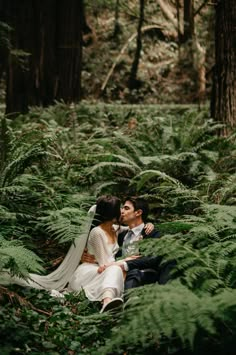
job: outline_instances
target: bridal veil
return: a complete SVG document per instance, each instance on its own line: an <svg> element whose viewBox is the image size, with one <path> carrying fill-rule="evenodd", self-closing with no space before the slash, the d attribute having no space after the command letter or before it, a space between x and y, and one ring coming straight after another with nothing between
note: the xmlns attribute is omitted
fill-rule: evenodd
<svg viewBox="0 0 236 355"><path fill-rule="evenodd" d="M89 234L93 220L96 210L96 205L93 205L88 212L88 217L85 232L76 239L71 246L64 259L57 269L51 273L47 275L41 275L30 273L27 280L12 276L7 272L0 272L0 284L17 284L23 286L39 289L53 290L62 291L70 280L72 276L79 264L84 250L86 246Z"/></svg>

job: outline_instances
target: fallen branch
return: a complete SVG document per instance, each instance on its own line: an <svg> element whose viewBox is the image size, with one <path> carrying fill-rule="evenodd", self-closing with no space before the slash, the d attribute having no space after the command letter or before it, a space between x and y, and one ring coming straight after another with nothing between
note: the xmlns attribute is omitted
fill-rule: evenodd
<svg viewBox="0 0 236 355"><path fill-rule="evenodd" d="M166 1L160 0L158 0L158 3L165 17L173 24L176 31L178 30L178 23L176 19L174 14L172 12L170 7Z"/></svg>
<svg viewBox="0 0 236 355"><path fill-rule="evenodd" d="M204 1L194 13L194 17L199 14L202 9L202 8L206 7L204 6L208 4L208 0L204 0Z"/></svg>
<svg viewBox="0 0 236 355"><path fill-rule="evenodd" d="M19 303L21 305L30 307L30 308L39 313L41 313L45 315L50 316L52 315L52 312L48 312L41 309L36 308L32 303L28 301L24 298L20 296L15 292L8 289L2 286L0 286L0 294L5 295L9 298L10 302L13 303L15 298Z"/></svg>

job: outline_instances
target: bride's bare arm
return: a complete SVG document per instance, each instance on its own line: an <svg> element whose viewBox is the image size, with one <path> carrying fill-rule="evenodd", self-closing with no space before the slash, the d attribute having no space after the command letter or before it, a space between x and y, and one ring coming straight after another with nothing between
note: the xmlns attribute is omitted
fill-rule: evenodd
<svg viewBox="0 0 236 355"><path fill-rule="evenodd" d="M147 235L151 233L154 229L154 224L150 222L149 222L144 225L145 232ZM121 233L127 230L128 230L128 226L120 225L120 226L115 224L113 225L114 229L118 231L118 233Z"/></svg>

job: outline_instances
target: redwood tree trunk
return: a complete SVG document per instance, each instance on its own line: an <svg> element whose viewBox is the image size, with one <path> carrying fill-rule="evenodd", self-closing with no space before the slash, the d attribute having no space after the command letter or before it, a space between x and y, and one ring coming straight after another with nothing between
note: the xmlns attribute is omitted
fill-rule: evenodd
<svg viewBox="0 0 236 355"><path fill-rule="evenodd" d="M54 103L54 100L63 100L66 102L79 101L81 93L80 86L81 82L82 34L83 15L82 6L82 0L33 0L0 0L0 3L4 4L4 19L14 29L12 43L17 55L11 53L9 56L7 73L6 112L11 113L15 112L22 113L26 113L30 105L41 105L46 106ZM26 53L19 57L19 50Z"/></svg>
<svg viewBox="0 0 236 355"><path fill-rule="evenodd" d="M190 41L192 41L194 36L194 0L184 0L184 16L183 18L184 22L183 41L184 43Z"/></svg>
<svg viewBox="0 0 236 355"><path fill-rule="evenodd" d="M184 22L183 27L182 48L182 57L184 63L185 61L186 66L190 71L195 69L194 68L194 52L193 52L195 36L194 25L194 0L184 0L184 13L183 20Z"/></svg>
<svg viewBox="0 0 236 355"><path fill-rule="evenodd" d="M120 4L120 1L118 0L116 0L115 9L115 22L113 36L115 38L117 38L121 31L121 27L119 21Z"/></svg>
<svg viewBox="0 0 236 355"><path fill-rule="evenodd" d="M1 5L3 19L12 27L11 38L11 50L9 50L8 59L6 69L6 79L7 83L6 88L6 113L26 113L28 110L28 104L29 100L28 98L30 90L29 83L29 70L32 54L30 51L30 42L33 35L33 29L31 25L31 11L32 1L28 1L22 0L21 2L8 0L10 1L1 1Z"/></svg>
<svg viewBox="0 0 236 355"><path fill-rule="evenodd" d="M225 136L229 134L236 125L236 4L235 0L219 0L216 6L215 40L215 68L213 80L213 87L211 105L211 115L218 122L225 124L225 128L221 130L220 134Z"/></svg>
<svg viewBox="0 0 236 355"><path fill-rule="evenodd" d="M138 27L137 34L137 43L135 55L131 70L130 74L129 81L128 85L131 90L137 88L137 74L140 57L141 52L142 48L142 34L141 32L142 26L144 19L144 0L140 0L140 11Z"/></svg>
<svg viewBox="0 0 236 355"><path fill-rule="evenodd" d="M81 98L81 76L82 54L82 32L83 20L82 1L74 0L59 0L60 6L57 7L57 46L56 50L57 66L57 81L55 87L55 99L62 99L66 102L77 101Z"/></svg>

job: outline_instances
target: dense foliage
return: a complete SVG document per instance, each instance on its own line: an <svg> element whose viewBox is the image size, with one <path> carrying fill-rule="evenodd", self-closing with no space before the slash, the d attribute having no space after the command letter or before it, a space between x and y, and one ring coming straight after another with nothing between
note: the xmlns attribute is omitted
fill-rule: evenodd
<svg viewBox="0 0 236 355"><path fill-rule="evenodd" d="M67 295L64 300L50 297L47 292L24 289L14 286L0 288L0 327L2 336L0 342L1 354L49 353L53 354L176 354L233 354L235 347L235 325L236 313L235 289L236 243L236 149L235 132L225 139L217 135L219 128L207 115L207 110L198 111L196 107L174 106L134 106L90 105L82 104L69 107L61 102L53 107L32 109L28 116L19 116L13 123L3 116L1 121L0 228L0 270L9 267L13 275L27 276L27 272L48 272L58 265L71 242L80 234L88 208L101 193L112 193L122 197L129 193L143 195L149 200L151 209L150 218L161 232L162 239L143 241L140 246L143 254L162 255L164 260L177 260L171 281L166 285L149 285L131 291L123 312L114 317L97 313L101 305L88 302L83 295Z"/></svg>

